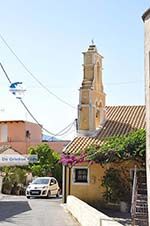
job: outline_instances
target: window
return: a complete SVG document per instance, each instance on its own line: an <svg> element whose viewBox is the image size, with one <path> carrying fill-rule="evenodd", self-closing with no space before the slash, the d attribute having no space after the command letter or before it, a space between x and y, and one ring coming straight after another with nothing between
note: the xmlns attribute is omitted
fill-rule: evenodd
<svg viewBox="0 0 150 226"><path fill-rule="evenodd" d="M56 184L56 180L55 179L51 179L50 185Z"/></svg>
<svg viewBox="0 0 150 226"><path fill-rule="evenodd" d="M88 168L74 168L74 171L73 180L74 178L73 182L76 183L88 183Z"/></svg>
<svg viewBox="0 0 150 226"><path fill-rule="evenodd" d="M30 132L29 130L26 130L26 138L30 138L31 133Z"/></svg>

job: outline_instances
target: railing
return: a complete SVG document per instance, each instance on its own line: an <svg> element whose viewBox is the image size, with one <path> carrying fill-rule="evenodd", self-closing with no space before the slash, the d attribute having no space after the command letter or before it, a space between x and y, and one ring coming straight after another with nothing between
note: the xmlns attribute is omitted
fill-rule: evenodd
<svg viewBox="0 0 150 226"><path fill-rule="evenodd" d="M132 196L131 209L130 213L131 211L132 225L133 226L134 226L134 222L136 207L136 200L137 186L137 168L135 165L134 172L133 183L132 192Z"/></svg>

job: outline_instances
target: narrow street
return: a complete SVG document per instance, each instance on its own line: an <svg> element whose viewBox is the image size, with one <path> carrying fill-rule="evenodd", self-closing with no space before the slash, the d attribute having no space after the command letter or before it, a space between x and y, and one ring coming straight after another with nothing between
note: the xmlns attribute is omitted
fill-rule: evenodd
<svg viewBox="0 0 150 226"><path fill-rule="evenodd" d="M38 198L33 198L29 200L25 198L27 197L21 196L4 196L0 197L0 225L3 226L79 226L79 225L76 221L66 210L61 203L63 201L59 198L42 199Z"/></svg>

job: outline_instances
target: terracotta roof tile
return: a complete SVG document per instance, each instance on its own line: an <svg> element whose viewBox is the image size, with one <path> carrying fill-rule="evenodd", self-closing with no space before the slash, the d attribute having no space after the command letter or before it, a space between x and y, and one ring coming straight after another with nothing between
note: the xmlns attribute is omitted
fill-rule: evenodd
<svg viewBox="0 0 150 226"><path fill-rule="evenodd" d="M66 147L70 141L68 140L64 141L66 140L62 141L56 141L42 142L48 144L51 149L59 153L60 154L61 154L63 149L64 149L65 145Z"/></svg>
<svg viewBox="0 0 150 226"><path fill-rule="evenodd" d="M137 129L144 128L146 123L145 120L145 106L107 106L106 109L106 120L102 127L102 128L99 129L99 131L95 137L77 137L71 142L66 147L63 152L66 153L79 153L80 151L84 151L87 147L93 144L99 145L102 141L104 138L112 136L119 136L127 134L132 131Z"/></svg>

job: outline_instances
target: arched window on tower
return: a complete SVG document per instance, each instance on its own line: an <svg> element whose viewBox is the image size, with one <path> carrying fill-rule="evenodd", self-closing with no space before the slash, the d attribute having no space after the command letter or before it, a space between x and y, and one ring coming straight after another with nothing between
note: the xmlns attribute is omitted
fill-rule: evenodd
<svg viewBox="0 0 150 226"><path fill-rule="evenodd" d="M96 102L96 128L100 127L101 123L102 125L105 119L105 110L101 102L97 103L99 102Z"/></svg>
<svg viewBox="0 0 150 226"><path fill-rule="evenodd" d="M101 103L97 103L99 102L97 100L95 105L96 107L96 128L98 128L100 124L100 115L101 111L100 113Z"/></svg>

